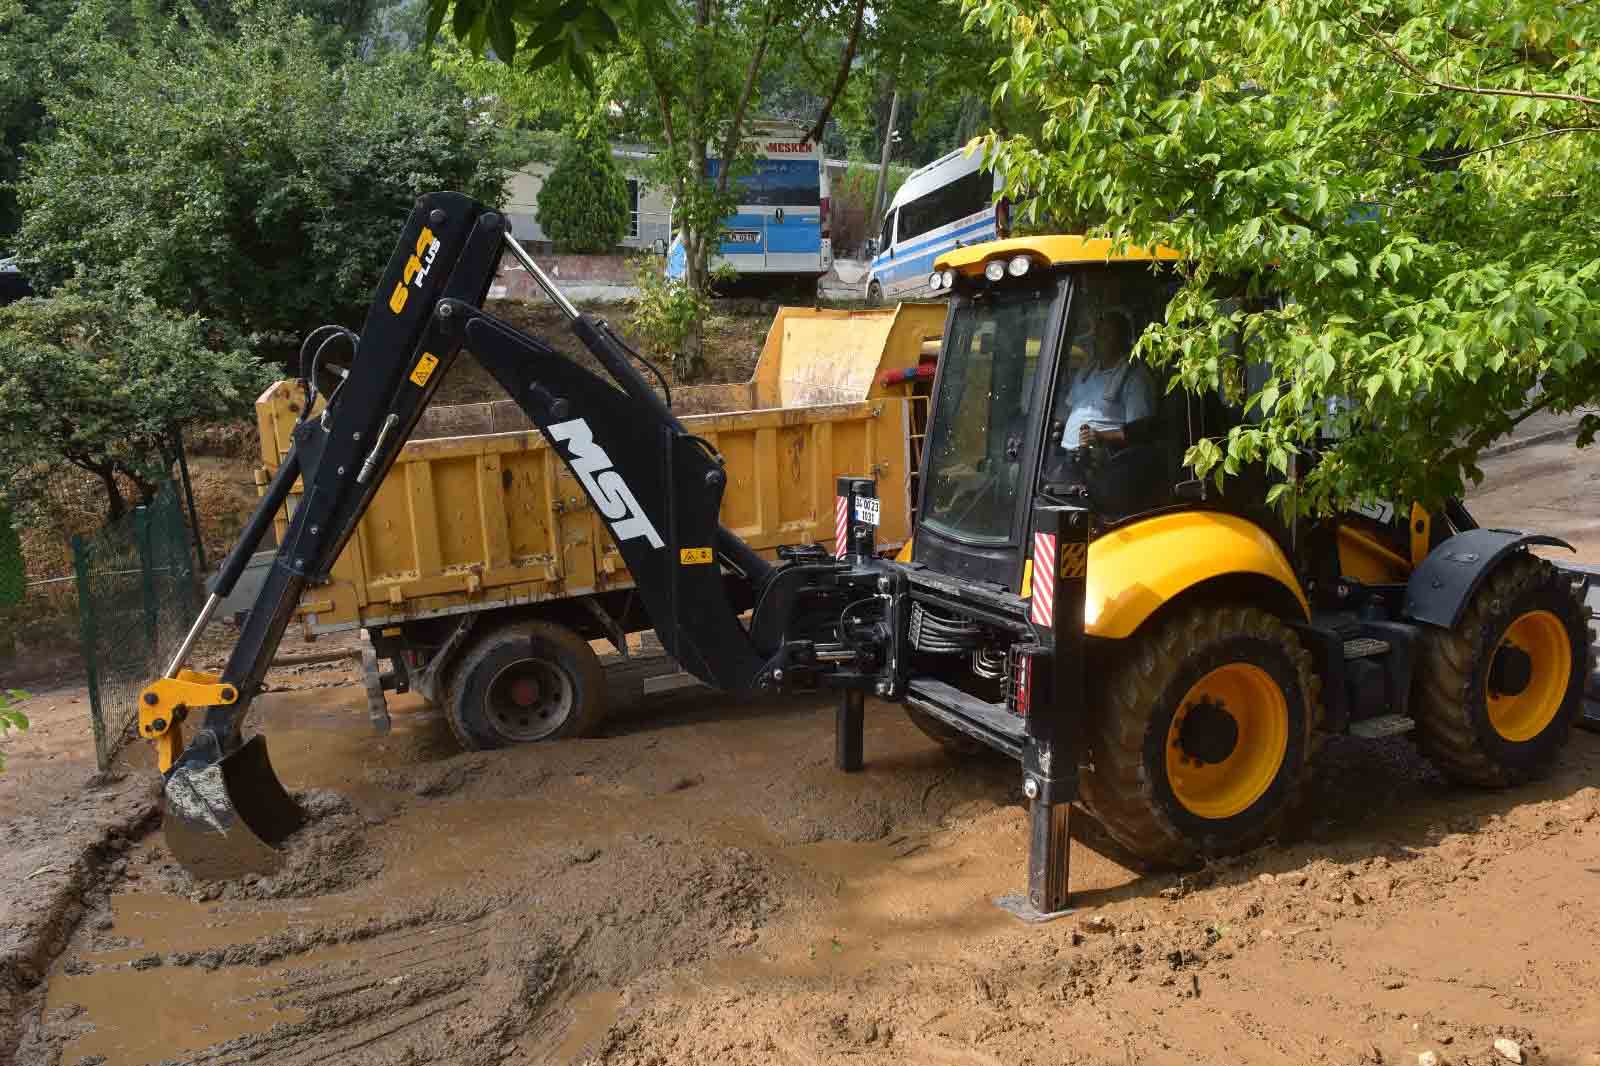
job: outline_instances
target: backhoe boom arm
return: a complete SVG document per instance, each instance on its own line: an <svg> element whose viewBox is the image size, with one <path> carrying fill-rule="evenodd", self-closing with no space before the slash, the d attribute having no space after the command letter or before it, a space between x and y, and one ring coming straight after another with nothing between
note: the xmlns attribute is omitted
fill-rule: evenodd
<svg viewBox="0 0 1600 1066"><path fill-rule="evenodd" d="M193 872L214 878L270 869L278 862L273 845L300 825L301 814L272 772L261 736L244 741L240 728L307 584L325 580L437 387L463 347L469 347L557 451L607 523L663 644L691 674L720 689L741 690L772 683L779 647L758 648L729 601L724 566L748 582L754 598L773 580L774 568L718 522L726 476L714 448L688 432L634 365L626 348L602 321L579 312L508 233L502 216L459 194L437 193L418 199L370 307L347 375L319 413L307 406L294 430L291 449L212 587L206 607L166 673L141 694L141 733L156 742L167 777L165 832L175 856ZM213 678L184 669L187 652L283 505L298 476L304 490L222 675ZM613 380L608 381L480 309L504 252L509 251L570 317L572 328ZM185 748L180 726L193 710L202 711L198 728Z"/></svg>

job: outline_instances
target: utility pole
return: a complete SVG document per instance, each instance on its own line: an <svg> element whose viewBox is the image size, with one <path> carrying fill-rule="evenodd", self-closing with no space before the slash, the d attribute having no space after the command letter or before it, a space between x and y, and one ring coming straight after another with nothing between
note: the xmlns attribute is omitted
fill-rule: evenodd
<svg viewBox="0 0 1600 1066"><path fill-rule="evenodd" d="M891 74L890 87L892 95L887 124L882 135L882 144L880 156L880 166L877 176L873 201L873 208L868 236L875 237L880 234L884 215L889 161L893 143L898 111L899 95L897 84L898 63Z"/></svg>

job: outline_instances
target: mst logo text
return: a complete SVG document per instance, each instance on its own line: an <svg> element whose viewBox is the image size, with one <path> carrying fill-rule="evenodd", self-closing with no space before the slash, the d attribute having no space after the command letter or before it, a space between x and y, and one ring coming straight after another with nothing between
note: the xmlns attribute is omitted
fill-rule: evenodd
<svg viewBox="0 0 1600 1066"><path fill-rule="evenodd" d="M566 445L572 468L601 512L609 522L614 536L619 541L645 536L652 548L662 548L663 540L638 503L634 495L602 447L594 442L592 431L584 419L578 418L549 426L548 432L555 441Z"/></svg>

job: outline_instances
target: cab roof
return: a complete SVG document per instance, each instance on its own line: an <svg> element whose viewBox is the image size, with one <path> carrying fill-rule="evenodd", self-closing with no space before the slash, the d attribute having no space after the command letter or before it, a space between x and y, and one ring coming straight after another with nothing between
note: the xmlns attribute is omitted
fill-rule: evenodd
<svg viewBox="0 0 1600 1066"><path fill-rule="evenodd" d="M986 262L996 258L1007 259L1022 253L1044 260L1051 266L1086 263L1169 261L1183 258L1176 250L1163 246L1157 248L1131 247L1116 255L1111 254L1114 241L1109 238L1090 238L1080 235L1049 235L1022 237L986 242L953 249L940 256L935 263L936 270L951 269L963 272L980 271Z"/></svg>

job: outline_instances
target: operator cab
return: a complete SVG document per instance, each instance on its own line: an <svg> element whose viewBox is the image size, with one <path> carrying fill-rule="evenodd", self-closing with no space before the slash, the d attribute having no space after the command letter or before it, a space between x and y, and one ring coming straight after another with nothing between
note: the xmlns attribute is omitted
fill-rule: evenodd
<svg viewBox="0 0 1600 1066"><path fill-rule="evenodd" d="M1180 391L1170 395L1155 371L1131 352L1145 326L1161 318L1180 281L1171 265L1177 253L1134 249L1111 257L1111 241L1059 236L1015 239L961 248L941 258L929 285L952 296L936 381L913 558L936 572L1021 594L1035 497L1087 504L1102 522L1113 522L1179 502L1179 486L1193 477L1183 469L1182 456L1207 423L1201 401Z"/></svg>

